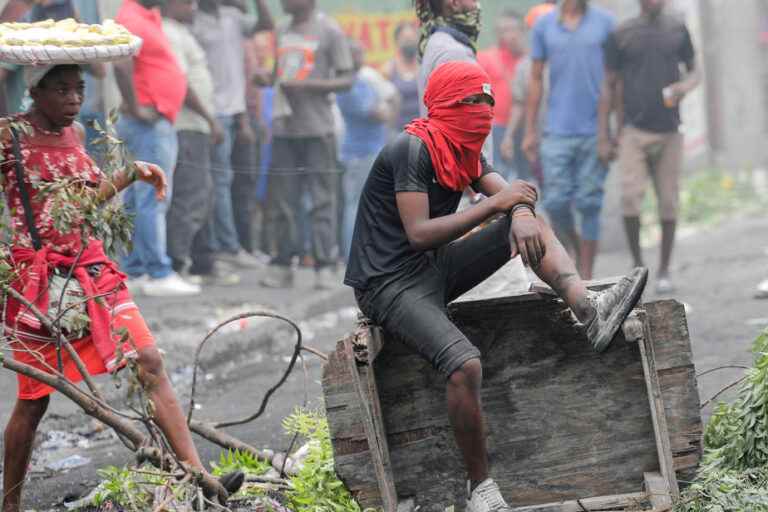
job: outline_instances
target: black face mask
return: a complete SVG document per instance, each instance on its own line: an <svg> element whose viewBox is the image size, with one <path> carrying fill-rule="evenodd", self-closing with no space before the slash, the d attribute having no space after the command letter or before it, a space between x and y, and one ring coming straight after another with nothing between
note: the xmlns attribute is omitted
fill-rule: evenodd
<svg viewBox="0 0 768 512"><path fill-rule="evenodd" d="M404 45L400 47L400 51L405 59L412 60L416 58L418 53L418 44L407 44L409 45Z"/></svg>

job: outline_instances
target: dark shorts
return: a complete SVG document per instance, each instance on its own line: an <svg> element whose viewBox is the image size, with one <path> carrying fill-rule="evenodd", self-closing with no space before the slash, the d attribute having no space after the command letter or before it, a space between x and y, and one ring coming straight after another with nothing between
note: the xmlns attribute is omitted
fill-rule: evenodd
<svg viewBox="0 0 768 512"><path fill-rule="evenodd" d="M447 315L447 305L488 278L510 260L509 229L510 225L509 217L503 217L478 232L426 254L426 259L420 267L403 274L388 278L383 284L375 285L366 290L356 290L355 294L360 309L371 321L380 326L389 334L397 337L424 357L440 372L448 377L466 362L480 357L480 352L453 323Z"/></svg>

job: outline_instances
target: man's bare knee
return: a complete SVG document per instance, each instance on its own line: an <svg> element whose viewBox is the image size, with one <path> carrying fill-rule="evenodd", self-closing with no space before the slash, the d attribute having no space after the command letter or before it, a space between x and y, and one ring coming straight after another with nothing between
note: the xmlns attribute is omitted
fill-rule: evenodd
<svg viewBox="0 0 768 512"><path fill-rule="evenodd" d="M469 388L475 388L479 387L482 381L482 364L479 358L475 358L467 361L449 376L449 384L456 387Z"/></svg>
<svg viewBox="0 0 768 512"><path fill-rule="evenodd" d="M28 400L18 399L11 416L10 420L6 426L6 435L17 428L25 430L35 430L40 421L46 413L50 400L49 395L38 399Z"/></svg>

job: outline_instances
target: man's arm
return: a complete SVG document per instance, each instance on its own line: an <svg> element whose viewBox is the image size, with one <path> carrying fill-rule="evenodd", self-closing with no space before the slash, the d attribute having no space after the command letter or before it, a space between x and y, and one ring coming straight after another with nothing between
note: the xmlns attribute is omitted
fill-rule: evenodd
<svg viewBox="0 0 768 512"><path fill-rule="evenodd" d="M320 94L327 94L349 90L353 85L355 73L352 70L340 72L335 77L326 79L320 78L310 78L303 80L292 80L280 82L280 85L288 92L298 91L309 92Z"/></svg>
<svg viewBox="0 0 768 512"><path fill-rule="evenodd" d="M115 75L116 81L122 97L125 108L130 115L143 122L152 123L156 121L160 115L153 107L147 107L139 105L134 88L134 66L133 59L124 59L114 63Z"/></svg>
<svg viewBox="0 0 768 512"><path fill-rule="evenodd" d="M696 61L694 46L688 29L684 25L683 30L683 42L678 53L679 62L684 63L687 73L685 78L671 86L679 101L692 91L699 85L701 78Z"/></svg>
<svg viewBox="0 0 768 512"><path fill-rule="evenodd" d="M510 162L514 159L515 141L515 136L524 118L525 104L523 103L514 102L511 113L500 148L501 155L506 161Z"/></svg>
<svg viewBox="0 0 768 512"><path fill-rule="evenodd" d="M247 6L244 0L223 0L220 5L233 7L239 10L244 16L241 17L244 36L249 36L258 31L266 31L273 30L274 26L274 21L272 17L271 12L266 4L266 0L256 0L256 4L257 12L255 17L249 14Z"/></svg>
<svg viewBox="0 0 768 512"><path fill-rule="evenodd" d="M256 0L256 4L258 20L257 24L253 32L262 31L269 31L274 30L274 20L265 0Z"/></svg>
<svg viewBox="0 0 768 512"><path fill-rule="evenodd" d="M532 63L530 80L528 90L528 96L526 108L526 133L523 148L527 158L532 162L538 160L539 131L538 122L543 94L543 87L545 62L541 60L534 60Z"/></svg>
<svg viewBox="0 0 768 512"><path fill-rule="evenodd" d="M615 156L616 140L611 132L610 119L611 114L617 106L618 89L620 84L619 72L610 69L606 69L600 97L598 105L598 156L604 165L609 164Z"/></svg>
<svg viewBox="0 0 768 512"><path fill-rule="evenodd" d="M676 83L671 85L675 94L678 98L678 101L681 100L696 88L701 83L701 75L698 69L695 65L695 61L691 61L686 64L687 72L685 78Z"/></svg>
<svg viewBox="0 0 768 512"><path fill-rule="evenodd" d="M202 117L210 127L212 143L217 144L223 140L223 133L220 125L200 99L196 92L192 87L188 87L185 99L185 106Z"/></svg>
<svg viewBox="0 0 768 512"><path fill-rule="evenodd" d="M487 199L474 206L450 215L430 219L428 194L423 192L397 192L396 199L399 213L412 248L418 251L424 251L436 248L456 240L495 215L509 211L517 204L524 203L533 206L536 202L536 193L534 188L526 183L519 181L504 188ZM485 179L492 175L488 174Z"/></svg>

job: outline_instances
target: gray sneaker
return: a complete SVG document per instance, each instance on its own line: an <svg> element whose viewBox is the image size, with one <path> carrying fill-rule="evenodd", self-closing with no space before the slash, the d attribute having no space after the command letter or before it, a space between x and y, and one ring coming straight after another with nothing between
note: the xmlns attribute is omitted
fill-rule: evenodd
<svg viewBox="0 0 768 512"><path fill-rule="evenodd" d="M241 279L240 275L229 270L218 262L215 262L211 273L207 274L187 274L184 277L188 282L202 286L235 286L241 283Z"/></svg>
<svg viewBox="0 0 768 512"><path fill-rule="evenodd" d="M467 501L466 512L512 512L512 508L505 501L500 492L498 485L490 478L488 478L481 483L471 492L469 501ZM468 491L469 489L469 481L468 483Z"/></svg>
<svg viewBox="0 0 768 512"><path fill-rule="evenodd" d="M586 325L587 338L596 352L603 352L608 348L619 329L640 298L647 282L648 272L647 268L636 268L628 275L623 277L617 284L601 292L589 292L587 299L595 309L596 314Z"/></svg>
<svg viewBox="0 0 768 512"><path fill-rule="evenodd" d="M259 281L262 287L275 289L280 288L292 288L294 285L294 270L289 266L281 266L273 265L268 268L267 275Z"/></svg>
<svg viewBox="0 0 768 512"><path fill-rule="evenodd" d="M236 253L222 252L217 254L216 259L240 269L257 269L264 268L267 263L242 249Z"/></svg>

